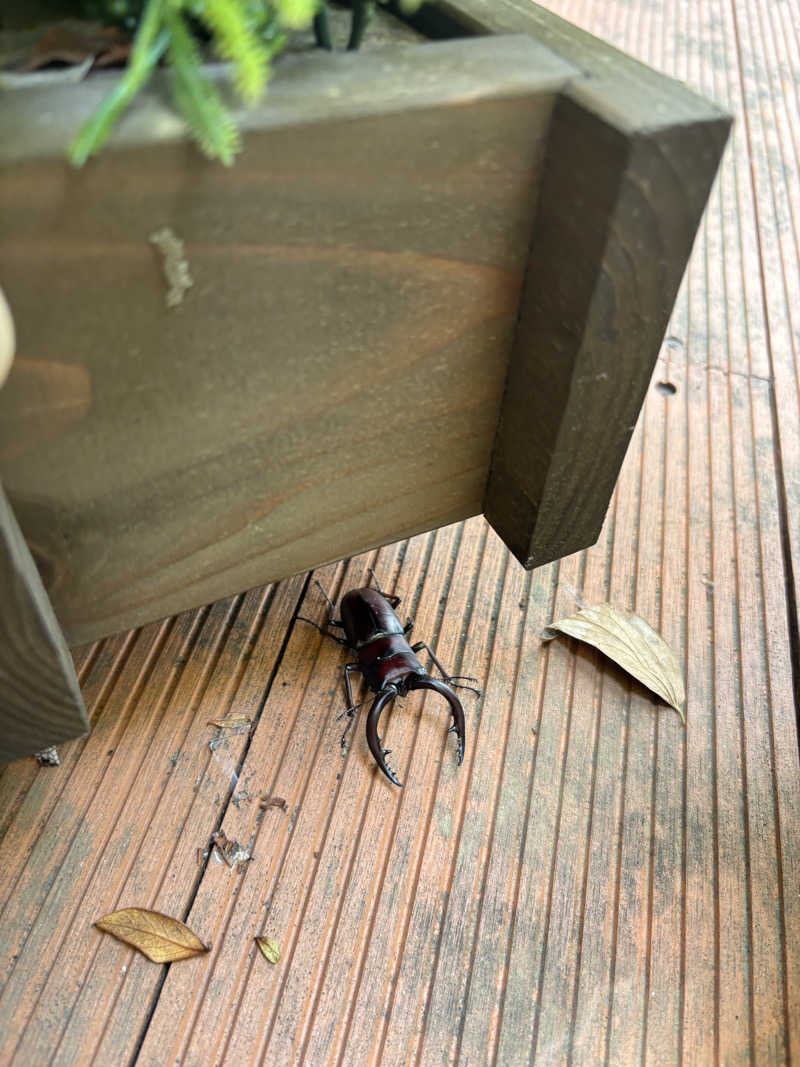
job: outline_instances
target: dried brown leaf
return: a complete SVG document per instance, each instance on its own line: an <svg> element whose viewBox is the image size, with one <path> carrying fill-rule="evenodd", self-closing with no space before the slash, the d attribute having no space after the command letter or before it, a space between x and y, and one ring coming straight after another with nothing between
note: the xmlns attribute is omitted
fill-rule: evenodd
<svg viewBox="0 0 800 1067"><path fill-rule="evenodd" d="M156 963L166 963L203 954L209 950L185 924L178 920L148 909L128 908L107 915L94 923L97 928L132 946Z"/></svg>
<svg viewBox="0 0 800 1067"><path fill-rule="evenodd" d="M269 962L275 964L280 960L280 949L278 944L275 940L261 936L257 936L255 940L262 953Z"/></svg>
<svg viewBox="0 0 800 1067"><path fill-rule="evenodd" d="M681 669L675 655L655 630L642 617L607 604L598 604L581 610L578 614L550 624L548 630L558 631L578 639L598 649L677 711L685 725L685 694Z"/></svg>
<svg viewBox="0 0 800 1067"><path fill-rule="evenodd" d="M93 59L98 67L126 63L130 50L130 42L117 28L105 27L99 24L67 19L43 27L42 32L36 41L27 59L18 65L18 70L26 72L35 71L54 63L78 65L89 59Z"/></svg>
<svg viewBox="0 0 800 1067"><path fill-rule="evenodd" d="M260 810L265 811L271 808L278 808L285 813L288 809L288 804L285 798L266 794L262 796L259 806Z"/></svg>
<svg viewBox="0 0 800 1067"><path fill-rule="evenodd" d="M237 841L228 838L226 834L222 831L218 831L211 835L211 842L225 862L232 868L239 863L247 862L253 858L248 850L241 846Z"/></svg>

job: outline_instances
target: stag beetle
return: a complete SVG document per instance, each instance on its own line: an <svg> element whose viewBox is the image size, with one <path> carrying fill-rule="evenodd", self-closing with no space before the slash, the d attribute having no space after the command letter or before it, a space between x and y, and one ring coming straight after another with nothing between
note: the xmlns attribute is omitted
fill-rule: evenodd
<svg viewBox="0 0 800 1067"><path fill-rule="evenodd" d="M458 764L462 764L465 742L465 719L462 705L452 688L466 688L480 696L480 691L468 685L456 685L455 680L476 682L468 676L448 675L425 641L410 646L406 638L413 626L411 619L403 627L394 610L400 602L400 597L384 595L371 568L370 574L377 588L364 587L349 591L341 600L341 621L334 618L334 605L321 585L317 583L328 604L328 625L342 629L346 637L340 638L310 620L298 615L299 620L310 623L327 636L356 653L358 661L344 665L344 676L347 706L341 717L347 716L349 721L342 737L343 746L359 705L354 704L350 676L354 672L360 672L375 695L365 723L368 746L379 768L394 785L402 785L385 760L390 750L384 749L378 734L378 720L384 708L397 697L416 689L430 689L445 697L449 704L453 721L449 732L455 732L458 744L457 754ZM425 649L443 677L442 682L425 671L415 653Z"/></svg>

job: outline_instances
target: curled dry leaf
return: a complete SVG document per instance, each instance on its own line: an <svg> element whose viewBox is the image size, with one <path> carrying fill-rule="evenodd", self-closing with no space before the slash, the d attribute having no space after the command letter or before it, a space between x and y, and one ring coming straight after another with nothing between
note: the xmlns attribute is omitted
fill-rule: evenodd
<svg viewBox="0 0 800 1067"><path fill-rule="evenodd" d="M262 953L269 962L274 964L278 962L280 958L280 948L276 941L270 938L258 936L254 939Z"/></svg>
<svg viewBox="0 0 800 1067"><path fill-rule="evenodd" d="M247 850L236 841L228 838L224 831L215 831L211 838L212 845L216 848L218 853L225 861L229 867L233 868L240 863L247 862L253 858Z"/></svg>
<svg viewBox="0 0 800 1067"><path fill-rule="evenodd" d="M203 954L209 950L185 924L178 920L154 911L138 908L127 908L107 915L94 923L97 928L132 946L156 963L166 963Z"/></svg>
<svg viewBox="0 0 800 1067"><path fill-rule="evenodd" d="M39 766L60 766L60 758L56 746L50 746L34 754Z"/></svg>
<svg viewBox="0 0 800 1067"><path fill-rule="evenodd" d="M684 725L686 721L684 712L685 696L681 668L673 652L656 631L641 617L608 604L598 604L581 610L578 614L550 624L547 629L561 632L591 645L607 656L677 711Z"/></svg>
<svg viewBox="0 0 800 1067"><path fill-rule="evenodd" d="M130 53L131 43L117 28L105 27L99 22L92 23L73 19L66 19L44 26L27 59L18 65L17 69L21 71L35 71L54 63L61 63L73 65L82 64L89 58L98 66L107 66L126 62Z"/></svg>
<svg viewBox="0 0 800 1067"><path fill-rule="evenodd" d="M243 715L232 715L225 718L217 720L211 720L208 724L216 727L222 729L248 726L252 725L253 720L247 716Z"/></svg>

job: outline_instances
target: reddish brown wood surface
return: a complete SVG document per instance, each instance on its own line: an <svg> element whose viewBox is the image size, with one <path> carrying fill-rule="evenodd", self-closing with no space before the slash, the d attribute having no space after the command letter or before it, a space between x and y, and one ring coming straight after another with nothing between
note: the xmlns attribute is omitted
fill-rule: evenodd
<svg viewBox="0 0 800 1067"><path fill-rule="evenodd" d="M361 582L372 564L445 663L483 678L484 700L469 704L466 761L458 770L437 700L406 699L388 719L387 742L406 788L396 791L374 771L359 722L348 752L339 749L343 651L293 616L324 617L321 594L299 578L82 651L77 666L95 727L90 738L62 746L59 769L18 762L0 774L0 1064L327 1064L784 1063L800 1061L800 785L792 674L798 442L791 253L800 195L788 152L797 143L798 3L564 2L558 11L729 105L739 118L599 544L526 576L479 518L319 572L332 593ZM660 630L686 667L688 728L593 652L567 640L541 642L543 625L581 600L634 608ZM135 904L183 917L212 950L207 957L159 968L90 926L103 913ZM197 853L217 827L252 850L252 861L235 871L211 857L198 866ZM210 720L228 712L255 714L255 730L209 752ZM280 943L281 962L269 965L251 940L262 932ZM285 797L288 809L258 810L262 793Z"/></svg>

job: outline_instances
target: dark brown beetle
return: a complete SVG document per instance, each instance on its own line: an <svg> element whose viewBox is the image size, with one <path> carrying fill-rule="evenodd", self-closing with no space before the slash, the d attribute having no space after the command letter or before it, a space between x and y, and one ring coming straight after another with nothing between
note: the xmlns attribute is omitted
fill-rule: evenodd
<svg viewBox="0 0 800 1067"><path fill-rule="evenodd" d="M312 620L299 618L316 626L324 634L356 652L357 661L343 666L348 707L343 714L351 719L341 739L344 744L358 705L354 705L350 677L351 673L360 671L375 696L366 720L366 732L368 745L380 769L394 785L402 785L384 759L390 751L383 748L378 733L378 720L385 706L396 698L416 689L430 689L445 697L449 704L453 721L450 730L456 734L458 764L462 764L465 742L465 719L462 706L451 686L456 678L472 682L476 679L448 675L425 642L408 645L407 636L413 625L410 619L404 628L394 611L401 598L384 595L381 590L365 587L349 591L341 601L341 620L333 619L334 606L324 589L319 586L328 602L328 624L344 629L344 640L317 626ZM422 649L426 650L443 677L444 681L433 678L425 670L415 654ZM470 686L455 686L470 689L480 696L480 692Z"/></svg>

